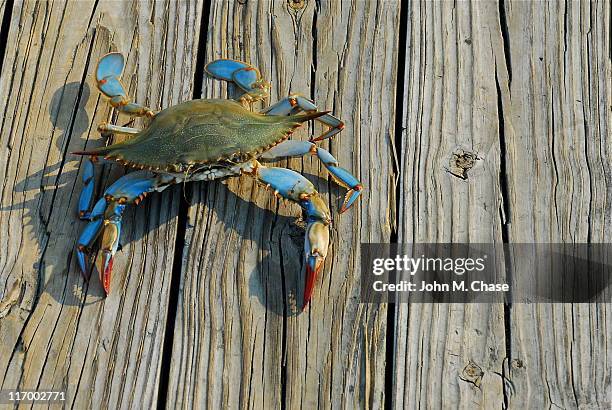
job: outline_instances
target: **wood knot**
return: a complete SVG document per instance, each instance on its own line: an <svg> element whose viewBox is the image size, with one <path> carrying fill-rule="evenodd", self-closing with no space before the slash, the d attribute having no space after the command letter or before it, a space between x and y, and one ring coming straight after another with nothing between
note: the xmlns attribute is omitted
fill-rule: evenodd
<svg viewBox="0 0 612 410"><path fill-rule="evenodd" d="M287 0L289 7L295 10L299 10L305 7L306 3L306 0Z"/></svg>
<svg viewBox="0 0 612 410"><path fill-rule="evenodd" d="M474 386L479 387L482 381L484 375L484 371L477 364L472 361L470 361L467 366L463 369L462 374L460 378L465 381L474 384Z"/></svg>
<svg viewBox="0 0 612 410"><path fill-rule="evenodd" d="M472 152L459 148L452 153L449 161L449 165L446 171L455 176L463 180L468 180L468 171L474 166L476 161L481 159L477 153Z"/></svg>
<svg viewBox="0 0 612 410"><path fill-rule="evenodd" d="M519 359L514 359L511 364L514 369L519 369L524 367L524 363Z"/></svg>

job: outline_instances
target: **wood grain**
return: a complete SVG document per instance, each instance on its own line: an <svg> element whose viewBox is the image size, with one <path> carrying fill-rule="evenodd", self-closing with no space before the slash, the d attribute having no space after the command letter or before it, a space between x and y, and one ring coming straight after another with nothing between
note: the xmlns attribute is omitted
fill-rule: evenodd
<svg viewBox="0 0 612 410"><path fill-rule="evenodd" d="M511 1L504 5L509 40L506 44L508 74L500 82L503 102L509 209L508 238L514 242L609 242L611 236L610 221L612 215L610 150L612 139L611 7L609 2L581 2L527 3ZM512 408L610 408L612 404L611 372L612 368L612 350L608 341L612 327L611 304L515 304L509 310L510 342L508 405Z"/></svg>
<svg viewBox="0 0 612 410"><path fill-rule="evenodd" d="M547 2L509 2L409 3L404 104L404 141L401 172L400 242L544 242L605 242L609 234L610 203L609 199L610 79L610 3ZM541 408L610 408L610 348L605 338L610 334L610 304L502 305L414 305L397 307L394 397L395 407L420 408L472 407ZM450 153L457 148L477 152L482 159L470 170L465 181L446 172ZM530 275L528 268L516 275Z"/></svg>
<svg viewBox="0 0 612 410"><path fill-rule="evenodd" d="M496 49L502 45L496 4L491 2L463 3L439 2L411 2L408 11L406 66L401 163L399 221L399 242L426 242L494 243L502 241L501 196L499 185L500 158L495 66L497 62ZM398 304L396 311L395 379L393 384L394 408L451 408L473 406L484 408L500 407L503 402L502 366L505 355L505 344L503 306L496 304ZM468 172L465 180L450 173L449 162L457 150L475 153L481 158Z"/></svg>
<svg viewBox="0 0 612 410"><path fill-rule="evenodd" d="M177 189L152 198L143 206L124 215L123 249L116 257L111 295L104 300L98 279L85 284L77 270L74 249L79 232L84 226L76 218L76 202L81 188L79 163L69 152L103 144L95 126L111 113L108 104L100 98L93 82L93 72L97 59L112 48L120 50L128 57L124 78L130 93L137 101L154 106L164 106L190 98L201 5L197 3L154 2L16 2L12 11L11 24L0 82L0 93L4 102L0 135L0 178L2 182L0 222L0 385L4 388L67 390L67 406L113 408L135 406L152 407L156 401L168 295L174 251L176 216L180 196ZM106 167L100 182L105 185L124 171Z"/></svg>
<svg viewBox="0 0 612 410"><path fill-rule="evenodd" d="M222 57L241 59L256 65L273 84L273 101L295 92L314 97L321 109L330 109L347 123L345 131L327 145L343 166L355 173L368 188L360 203L341 217L337 213L344 191L331 182L323 167L313 158L290 160L286 165L305 174L328 200L334 217L331 248L311 306L304 312L299 311L303 289L303 231L293 221L302 214L296 205L284 205L246 178L194 187L175 333L169 394L171 407L288 408L381 407L384 399L384 378L386 306L359 305L359 242L364 241L390 241L394 185L392 144L399 2L295 2L305 6L294 10L287 2L216 2L212 4L206 54L208 60ZM206 96L223 96L225 85L206 81ZM306 138L305 131L295 137Z"/></svg>

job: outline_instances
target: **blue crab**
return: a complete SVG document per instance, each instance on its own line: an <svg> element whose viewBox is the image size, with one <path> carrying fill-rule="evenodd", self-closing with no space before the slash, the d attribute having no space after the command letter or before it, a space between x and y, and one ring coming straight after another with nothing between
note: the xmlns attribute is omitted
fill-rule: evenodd
<svg viewBox="0 0 612 410"><path fill-rule="evenodd" d="M97 128L103 135L120 134L130 136L127 140L107 146L74 153L89 156L84 162L83 187L78 204L80 218L88 222L78 240L77 258L81 270L86 279L90 276L88 264L94 243L101 237L101 252L98 269L105 293L109 294L113 259L119 245L122 215L126 205L137 204L149 193L162 191L170 185L192 181L205 181L233 176L248 175L271 190L277 196L299 204L304 210L306 224L305 247L306 280L303 301L304 309L311 299L316 278L321 269L328 250L330 216L328 208L312 183L300 174L288 169L263 165L259 160L272 161L290 157L316 155L337 182L348 189L339 212L343 212L353 205L362 191L362 185L351 173L340 167L337 160L327 151L315 144L319 141L330 138L345 128L343 122L326 111L319 111L313 101L299 95L291 95L259 112L255 112L247 108L251 103L268 98L270 84L263 79L257 69L244 62L226 59L216 60L208 64L204 70L212 77L234 83L242 93L235 100L223 99L203 99L188 101L157 112L149 108L130 101L120 80L124 65L124 57L119 53L109 53L101 58L96 69L96 84L101 93L110 99L110 104L119 111L134 116L150 117L151 121L143 130L103 123ZM94 161L115 161L136 170L120 178L105 190L103 196L92 207L94 191ZM293 131L309 120L318 120L329 127L324 133L308 141L287 140Z"/></svg>

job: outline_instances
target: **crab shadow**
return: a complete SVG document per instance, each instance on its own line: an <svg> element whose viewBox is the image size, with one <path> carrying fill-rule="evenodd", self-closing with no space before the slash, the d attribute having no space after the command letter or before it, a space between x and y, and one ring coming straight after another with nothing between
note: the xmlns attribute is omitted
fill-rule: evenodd
<svg viewBox="0 0 612 410"><path fill-rule="evenodd" d="M74 183L79 177L79 168L71 165L72 159L66 153L86 143L90 120L88 113L81 104L90 97L90 89L87 83L74 82L66 84L54 92L47 107L48 118L52 126L50 135L40 135L32 144L28 167L28 174L22 179L15 182L13 189L13 203L0 206L0 213L20 215L22 226L22 241L26 241L28 249L20 249L20 254L28 254L21 259L29 261L21 266L24 276L35 276L37 284L36 298L40 299L45 293L63 305L84 305L85 294L102 297L102 289L84 287L82 279L72 274L77 271L73 267L74 257L72 249L75 242L73 236L78 219L75 212L70 212L73 206L76 184ZM75 220L67 220L74 215Z"/></svg>
<svg viewBox="0 0 612 410"><path fill-rule="evenodd" d="M195 272L198 276L214 275L218 270L227 275L236 275L236 278L225 278L221 281L234 286L247 286L248 290L247 297L256 300L269 311L281 316L286 315L291 316L300 314L304 287L304 225L294 216L287 216L246 200L234 191L235 184L226 184L218 182L192 183L190 188L199 192L191 196L194 200L189 206L199 206L199 212L212 211L215 219L223 225L221 232L216 231L219 237L203 244L192 244L193 247L215 246L215 252L206 252L202 249L184 249L194 255L199 254L203 255L212 254L204 257L210 259L202 264L206 272ZM299 205L279 205L283 213L296 214ZM240 240L229 240L224 248L215 242L238 236ZM235 260L231 269L223 269L223 260ZM203 229L189 224L188 229ZM249 183L249 178L240 183ZM193 266L188 271L193 275ZM236 294L240 294L240 289L235 289ZM186 281L191 279L182 277Z"/></svg>
<svg viewBox="0 0 612 410"><path fill-rule="evenodd" d="M39 280L38 297L45 293L63 305L81 306L101 302L104 298L104 293L95 273L88 282L81 277L76 260L76 243L80 232L86 225L77 218L77 205L81 181L81 166L83 158L70 155L69 152L101 145L102 139L88 140L96 129L83 105L91 95L88 84L70 83L55 91L48 106L49 118L55 131L51 137L60 154L60 159L51 164L48 156L44 166L17 182L14 187L15 197L22 197L23 201L0 207L0 212L21 212L23 223L37 243L38 249L32 249L38 258L32 267ZM178 217L180 201L186 201L184 191L191 192L189 206L209 207L219 222L223 223L223 230L241 238L241 247L246 241L255 244L260 255L256 263L249 265L240 271L248 290L247 297L256 299L268 310L280 315L300 314L304 279L303 266L304 229L297 224L294 216L285 216L247 201L219 181L191 183L171 188L160 194L151 195L139 207L129 207L123 215L123 228L120 241L123 249L117 252L115 258L128 258L126 248L130 243L138 241L168 223L174 223ZM96 165L96 198L101 196L104 188L127 171L118 165ZM252 223L241 221L224 206L215 206L224 203L232 203L235 209L246 210L251 219L268 223L267 227L254 228ZM322 194L327 194L327 180L314 175L304 175L319 187ZM213 275L213 271L207 271L199 276ZM188 246L182 252L194 252ZM187 270L184 265L181 270L183 276ZM128 274L120 270L117 275ZM181 283L189 279L182 277ZM226 283L236 282L231 279Z"/></svg>

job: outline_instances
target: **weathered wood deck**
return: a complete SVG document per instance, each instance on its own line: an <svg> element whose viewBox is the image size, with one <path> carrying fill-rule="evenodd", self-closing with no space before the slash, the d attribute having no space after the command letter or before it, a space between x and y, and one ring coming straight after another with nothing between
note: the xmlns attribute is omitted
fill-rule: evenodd
<svg viewBox="0 0 612 410"><path fill-rule="evenodd" d="M360 305L360 242L607 242L612 236L612 19L610 2L521 2L312 1L64 1L44 2L0 1L1 74L0 175L0 389L66 389L68 408L369 408L610 408L612 404L612 304ZM94 87L93 72L97 59L110 50L120 50L128 57L124 80L135 100L156 108L193 98L226 95L225 84L204 78L203 63L221 57L246 60L256 65L273 84L273 101L291 92L307 94L346 122L346 130L325 146L368 187L359 205L340 217L336 214L343 191L331 182L317 160L289 160L286 165L307 175L328 199L334 216L331 249L311 307L299 313L303 233L294 223L300 208L283 205L248 179L192 184L152 196L124 216L123 248L115 262L112 294L105 300L99 281L84 282L77 270L73 248L83 224L76 220L76 204L81 186L79 159L68 153L102 143L96 125L116 116ZM464 181L447 172L450 157L459 148L480 156ZM99 166L101 186L117 178L124 170Z"/></svg>

